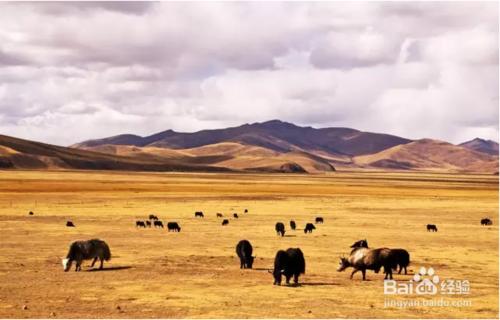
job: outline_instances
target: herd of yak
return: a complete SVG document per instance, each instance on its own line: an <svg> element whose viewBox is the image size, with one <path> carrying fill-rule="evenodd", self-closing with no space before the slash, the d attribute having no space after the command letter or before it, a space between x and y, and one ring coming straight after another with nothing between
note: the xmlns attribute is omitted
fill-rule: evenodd
<svg viewBox="0 0 500 320"><path fill-rule="evenodd" d="M353 279L355 273L361 270L363 279L366 280L366 270L373 270L376 274L384 267L385 279L392 279L393 270L398 270L399 275L404 269L404 274L407 275L407 268L410 263L410 255L406 249L373 248L368 248L368 243L365 239L358 241L351 245L352 249L348 257L340 257L339 265L337 271L341 272L350 267L354 268L349 278ZM101 270L103 266L103 262L111 259L111 253L109 247L104 241L97 239L92 239L85 241L76 241L71 244L68 254L62 262L64 271L70 270L72 263L76 263L75 271L80 271L83 260L93 259L91 267L99 260ZM305 258L301 248L289 248L285 250L278 250L275 256L273 269L268 271L274 276L274 285L281 285L283 275L288 286L293 276L293 284L298 284L299 276L305 273ZM247 240L240 240L236 246L236 253L240 260L240 269L252 268L254 260L252 244ZM136 221L136 227L156 227L163 228L163 222L154 215L150 215L147 221ZM281 236L285 235L285 224L279 221L275 226L276 233ZM181 228L177 222L167 222L168 231L180 232ZM314 223L306 223L304 233L311 233L315 228ZM480 220L482 225L488 226L493 224L490 218L485 218ZM437 225L427 224L427 231L437 232ZM195 214L195 218L204 218L204 213L198 210ZM316 217L315 224L325 223L323 217ZM290 226L292 230L296 229L296 221L290 220ZM230 220L224 219L221 225L227 225ZM222 213L217 213L216 218L223 218ZM237 219L238 215L234 213L233 218ZM249 213L246 208L244 213Z"/></svg>

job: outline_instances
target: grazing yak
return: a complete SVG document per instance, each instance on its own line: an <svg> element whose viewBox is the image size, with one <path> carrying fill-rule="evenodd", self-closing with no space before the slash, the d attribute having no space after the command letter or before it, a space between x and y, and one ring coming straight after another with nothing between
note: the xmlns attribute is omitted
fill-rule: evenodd
<svg viewBox="0 0 500 320"><path fill-rule="evenodd" d="M236 247L236 252L240 260L240 268L243 269L249 268L250 269L252 268L255 257L253 256L252 255L253 250L252 246L248 240L243 240L239 241Z"/></svg>
<svg viewBox="0 0 500 320"><path fill-rule="evenodd" d="M205 217L204 216L203 212L199 211L198 211L196 212L195 213L195 218L199 217L201 218Z"/></svg>
<svg viewBox="0 0 500 320"><path fill-rule="evenodd" d="M146 226L145 222L143 221L136 221L136 227L141 227L145 228Z"/></svg>
<svg viewBox="0 0 500 320"><path fill-rule="evenodd" d="M155 228L157 227L164 228L164 226L162 222L163 221L157 220L155 220L154 223Z"/></svg>
<svg viewBox="0 0 500 320"><path fill-rule="evenodd" d="M300 248L290 248L285 251L280 249L276 254L274 264L274 270L267 270L274 275L274 285L281 285L282 274L284 275L286 280L287 285L293 275L295 285L298 284L298 279L300 275L305 273L305 259L303 254Z"/></svg>
<svg viewBox="0 0 500 320"><path fill-rule="evenodd" d="M312 230L316 229L314 225L311 223L307 223L304 230L304 233L312 233Z"/></svg>
<svg viewBox="0 0 500 320"><path fill-rule="evenodd" d="M175 232L180 232L181 230L181 228L177 222L168 222L167 224L168 232L172 231Z"/></svg>
<svg viewBox="0 0 500 320"><path fill-rule="evenodd" d="M29 215L33 215L35 214L31 211L30 210Z"/></svg>
<svg viewBox="0 0 500 320"><path fill-rule="evenodd" d="M248 209L244 209L244 213L248 213Z"/></svg>
<svg viewBox="0 0 500 320"><path fill-rule="evenodd" d="M151 225L151 221L145 221L147 226L147 227L151 228L152 224Z"/></svg>
<svg viewBox="0 0 500 320"><path fill-rule="evenodd" d="M216 213L216 217L218 218L222 218L223 216L223 214L221 213Z"/></svg>
<svg viewBox="0 0 500 320"><path fill-rule="evenodd" d="M239 218L237 213L235 213L234 212L233 217L237 219L238 218Z"/></svg>
<svg viewBox="0 0 500 320"><path fill-rule="evenodd" d="M275 226L275 229L278 235L281 235L283 237L285 234L285 227L283 223L281 222L277 222Z"/></svg>
<svg viewBox="0 0 500 320"><path fill-rule="evenodd" d="M432 224L427 224L427 231L430 232L430 231L437 232L438 230L436 225Z"/></svg>
<svg viewBox="0 0 500 320"><path fill-rule="evenodd" d="M157 216L153 214L150 214L149 217L150 220L159 220Z"/></svg>
<svg viewBox="0 0 500 320"><path fill-rule="evenodd" d="M391 268L396 269L399 267L398 275L404 269L406 276L407 272L407 268L410 263L410 256L408 252L404 249L390 249L392 258L394 264ZM366 239L360 240L351 245L352 249L351 254L359 248L369 248L368 243Z"/></svg>
<svg viewBox="0 0 500 320"><path fill-rule="evenodd" d="M92 268L98 259L100 260L100 265L99 269L103 269L103 260L109 261L111 258L111 253L108 245L104 241L97 239L92 239L85 241L76 241L71 244L69 251L65 259L62 260L62 264L65 272L69 270L73 262L76 262L76 266L75 271L81 271L81 264L83 260L94 259L91 265Z"/></svg>
<svg viewBox="0 0 500 320"><path fill-rule="evenodd" d="M481 225L485 226L490 225L492 225L492 220L488 218L485 218L481 219Z"/></svg>
<svg viewBox="0 0 500 320"><path fill-rule="evenodd" d="M324 220L323 217L316 217L315 219L315 223L318 224L323 224Z"/></svg>
<svg viewBox="0 0 500 320"><path fill-rule="evenodd" d="M293 230L297 229L296 228L296 224L294 220L291 220L290 223L290 228Z"/></svg>
<svg viewBox="0 0 500 320"><path fill-rule="evenodd" d="M228 219L224 219L222 222L222 226L228 225L229 224L229 220Z"/></svg>
<svg viewBox="0 0 500 320"><path fill-rule="evenodd" d="M66 223L66 227L75 227L74 223L73 222L68 220Z"/></svg>
<svg viewBox="0 0 500 320"><path fill-rule="evenodd" d="M339 272L343 271L349 267L353 267L354 269L350 277L352 279L354 274L359 271L362 271L363 280L366 280L366 270L374 270L376 274L380 271L381 267L384 267L385 279L389 278L392 279L392 269L394 265L393 257L391 254L391 250L387 248L369 249L370 248L359 247L352 252L348 258L342 257L340 259L339 266L337 270Z"/></svg>

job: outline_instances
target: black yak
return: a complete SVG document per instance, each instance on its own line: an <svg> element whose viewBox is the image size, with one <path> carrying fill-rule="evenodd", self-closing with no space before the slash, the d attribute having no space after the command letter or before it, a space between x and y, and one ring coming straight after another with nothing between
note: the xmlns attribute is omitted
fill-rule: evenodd
<svg viewBox="0 0 500 320"><path fill-rule="evenodd" d="M251 269L253 265L254 259L255 257L252 256L253 249L252 246L248 240L243 240L239 241L236 247L236 252L240 260L240 268L243 269L247 268Z"/></svg>
<svg viewBox="0 0 500 320"><path fill-rule="evenodd" d="M396 269L399 265L399 269L398 273L399 275L404 268L404 273L406 276L407 272L407 267L410 263L410 256L408 252L404 249L390 249L391 253L392 260L394 264L393 263L393 268Z"/></svg>
<svg viewBox="0 0 500 320"><path fill-rule="evenodd" d="M357 248L361 247L368 248L368 243L366 239L362 239L364 240L360 240L356 242L352 245L349 247L353 248Z"/></svg>
<svg viewBox="0 0 500 320"><path fill-rule="evenodd" d="M66 223L66 226L69 227L75 227L74 223L73 222L68 220Z"/></svg>
<svg viewBox="0 0 500 320"><path fill-rule="evenodd" d="M269 272L273 274L274 280L274 285L281 285L281 276L284 275L286 279L286 284L289 284L290 279L293 275L295 285L298 284L299 275L305 273L305 259L303 254L300 248L290 248L285 251L279 250L276 254L274 264L274 271L269 270Z"/></svg>
<svg viewBox="0 0 500 320"><path fill-rule="evenodd" d="M157 227L164 228L164 226L162 222L163 221L157 220L155 220L154 223L155 228Z"/></svg>
<svg viewBox="0 0 500 320"><path fill-rule="evenodd" d="M316 229L314 225L311 223L307 223L304 230L304 233L312 233L312 230Z"/></svg>
<svg viewBox="0 0 500 320"><path fill-rule="evenodd" d="M33 215L35 214L31 211L30 210L29 215Z"/></svg>
<svg viewBox="0 0 500 320"><path fill-rule="evenodd" d="M235 214L234 212L233 217L237 219L238 218L239 218L238 214L236 212Z"/></svg>
<svg viewBox="0 0 500 320"><path fill-rule="evenodd" d="M294 220L291 220L290 223L290 228L293 230L297 229L296 228L296 224Z"/></svg>
<svg viewBox="0 0 500 320"><path fill-rule="evenodd" d="M151 228L152 224L151 225L151 221L145 221L147 226L147 227Z"/></svg>
<svg viewBox="0 0 500 320"><path fill-rule="evenodd" d="M143 221L136 221L136 227L141 227L145 228L146 226L145 222Z"/></svg>
<svg viewBox="0 0 500 320"><path fill-rule="evenodd" d="M73 261L76 261L76 266L75 271L81 271L81 264L83 260L94 259L91 265L92 268L98 259L100 260L100 265L99 269L103 269L103 260L109 261L111 258L111 253L108 245L104 241L97 239L92 239L85 241L76 241L71 244L69 251L65 259L62 260L64 271L68 271L71 267Z"/></svg>
<svg viewBox="0 0 500 320"><path fill-rule="evenodd" d="M430 231L437 232L438 230L436 225L432 224L427 224L427 229L428 233Z"/></svg>
<svg viewBox="0 0 500 320"><path fill-rule="evenodd" d="M285 234L285 227L283 223L281 222L277 222L275 226L275 229L278 235L281 235L283 237Z"/></svg>
<svg viewBox="0 0 500 320"><path fill-rule="evenodd" d="M490 225L492 225L492 220L488 218L485 218L481 219L481 225L485 226Z"/></svg>
<svg viewBox="0 0 500 320"><path fill-rule="evenodd" d="M217 213L216 216L218 218L222 218L223 216L223 214L221 213Z"/></svg>
<svg viewBox="0 0 500 320"><path fill-rule="evenodd" d="M199 211L195 212L195 218L198 217L203 218L204 216L203 212Z"/></svg>
<svg viewBox="0 0 500 320"><path fill-rule="evenodd" d="M222 222L222 226L228 225L229 224L229 220L228 219L224 219Z"/></svg>
<svg viewBox="0 0 500 320"><path fill-rule="evenodd" d="M248 213L248 209L244 209L244 213Z"/></svg>
<svg viewBox="0 0 500 320"><path fill-rule="evenodd" d="M322 224L324 221L323 217L316 217L315 222L317 224Z"/></svg>
<svg viewBox="0 0 500 320"><path fill-rule="evenodd" d="M149 217L150 220L158 220L158 217L156 215L152 214L150 214Z"/></svg>
<svg viewBox="0 0 500 320"><path fill-rule="evenodd" d="M176 222L169 222L168 221L167 226L169 233L170 231L179 232L181 231L181 229L178 223Z"/></svg>
<svg viewBox="0 0 500 320"><path fill-rule="evenodd" d="M354 269L350 277L352 279L354 274L359 271L361 271L363 276L363 280L366 280L366 270L374 270L376 274L380 271L381 267L384 267L385 279L389 278L392 279L392 269L395 264L393 260L393 256L391 254L391 250L387 248L371 249L360 247L352 251L349 258L341 257L337 271L339 272L343 271L349 267L353 267Z"/></svg>

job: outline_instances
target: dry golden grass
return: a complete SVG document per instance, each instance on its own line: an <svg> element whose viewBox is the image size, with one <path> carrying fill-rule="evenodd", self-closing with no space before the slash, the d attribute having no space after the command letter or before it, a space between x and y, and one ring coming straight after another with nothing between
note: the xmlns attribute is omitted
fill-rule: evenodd
<svg viewBox="0 0 500 320"><path fill-rule="evenodd" d="M181 317L204 318L328 318L336 317L491 318L498 316L498 176L383 173L338 173L326 175L175 174L78 172L16 172L0 172L0 220L2 239L0 243L0 318L50 317L119 318ZM432 266L442 278L467 279L471 281L470 307L384 308L383 274L367 273L368 281L361 281L359 273L350 281L349 272L337 273L338 255L349 252L349 244L366 237L372 247L401 247L409 250L412 258L410 275L395 275L396 280L407 281L419 266ZM116 269L90 273L87 261L82 272L63 272L60 258L66 254L70 241L96 237L107 240L114 258L104 267ZM299 287L273 286L271 276L265 269L272 267L275 251L299 246L305 254L307 266ZM287 237L281 238L274 233L274 223L295 219L300 227L317 215L323 216L326 223L307 236L300 230L287 232ZM164 221L178 221L182 227L182 233L169 233L165 230L137 230L134 225L135 219L142 219L154 212ZM240 239L250 239L257 257L253 270L241 270L233 248ZM241 218L222 228L215 212L240 213ZM480 227L479 220L485 216L491 217L495 224L490 227ZM424 229L427 223L438 224L439 233L429 233ZM206 219L194 219L195 210L204 210ZM77 228L65 228L65 220L72 220ZM241 214L244 208L249 208L249 214ZM30 210L35 211L35 216L27 216ZM449 300L465 298L449 296Z"/></svg>

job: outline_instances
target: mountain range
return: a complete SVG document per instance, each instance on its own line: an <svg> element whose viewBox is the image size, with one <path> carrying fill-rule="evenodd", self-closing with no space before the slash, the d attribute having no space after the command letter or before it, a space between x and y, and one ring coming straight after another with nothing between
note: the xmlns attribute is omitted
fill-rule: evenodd
<svg viewBox="0 0 500 320"><path fill-rule="evenodd" d="M185 133L168 130L144 137L131 134L126 134L95 140L89 140L66 147L54 146L0 135L0 167L34 169L48 168L55 169L95 169L161 171L238 171L261 172L301 172L316 173L340 170L399 170L498 173L498 143L478 138L458 145L432 139L412 140L392 135L366 132L348 128L321 128L303 127L277 120L248 124L236 127Z"/></svg>

